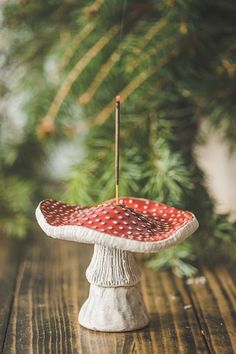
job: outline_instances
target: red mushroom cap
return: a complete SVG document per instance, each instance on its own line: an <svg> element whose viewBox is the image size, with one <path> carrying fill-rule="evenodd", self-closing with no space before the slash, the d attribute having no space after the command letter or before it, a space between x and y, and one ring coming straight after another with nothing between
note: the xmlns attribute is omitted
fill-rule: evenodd
<svg viewBox="0 0 236 354"><path fill-rule="evenodd" d="M39 224L47 235L57 238L87 243L94 243L104 245L108 247L137 252L155 252L160 249L166 248L182 241L193 233L198 228L198 223L195 217L192 213L174 208L158 202L143 199L126 197L119 199L119 205L116 205L114 199L100 205L93 207L82 207L63 203L58 201L50 200L45 200L40 203L36 211L36 216Z"/></svg>

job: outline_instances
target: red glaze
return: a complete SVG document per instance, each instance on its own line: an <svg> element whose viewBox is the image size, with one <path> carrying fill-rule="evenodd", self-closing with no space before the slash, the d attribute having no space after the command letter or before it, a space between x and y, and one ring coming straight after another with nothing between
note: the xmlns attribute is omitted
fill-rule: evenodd
<svg viewBox="0 0 236 354"><path fill-rule="evenodd" d="M149 242L155 242L167 239L173 235L178 229L192 220L193 216L190 212L184 211L153 201L136 198L119 198L120 205L116 205L114 200L109 201L100 205L93 207L83 207L67 204L53 200L45 200L40 205L40 209L48 224L57 227L65 225L71 225L93 229L96 231L114 236L133 240Z"/></svg>

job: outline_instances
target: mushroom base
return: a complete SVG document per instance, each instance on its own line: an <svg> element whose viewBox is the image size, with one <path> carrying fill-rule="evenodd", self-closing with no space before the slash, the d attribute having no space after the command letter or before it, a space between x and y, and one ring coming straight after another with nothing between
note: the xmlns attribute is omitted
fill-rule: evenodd
<svg viewBox="0 0 236 354"><path fill-rule="evenodd" d="M148 315L142 297L140 289L140 272L134 257L132 253L122 250L109 248L101 245L95 245L92 259L86 272L86 276L90 284L90 292L88 298L82 307L79 316L79 323L85 327L94 330L108 332L114 332L129 331L145 327L149 322Z"/></svg>
<svg viewBox="0 0 236 354"><path fill-rule="evenodd" d="M88 298L82 307L79 314L79 322L82 326L92 330L108 332L117 332L137 330L148 325L149 319L142 297L139 284L132 286L108 287L103 287L92 284L91 283L89 296Z"/></svg>

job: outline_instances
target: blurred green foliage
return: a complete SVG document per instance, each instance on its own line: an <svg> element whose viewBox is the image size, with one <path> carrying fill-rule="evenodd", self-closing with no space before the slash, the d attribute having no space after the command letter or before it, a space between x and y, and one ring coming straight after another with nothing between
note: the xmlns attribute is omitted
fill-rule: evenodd
<svg viewBox="0 0 236 354"><path fill-rule="evenodd" d="M3 3L2 36L4 44L1 49L4 76L1 83L1 93L5 101L23 94L21 109L25 122L21 137L17 140L17 132L11 139L7 138L7 131L12 128L6 127L7 115L3 113L1 117L0 175L1 211L0 223L8 234L24 236L34 224L33 211L40 199L47 196L63 198L69 202L85 204L97 203L114 196L114 97L121 92L122 99L121 154L121 194L154 199L193 211L200 222L200 229L194 237L177 247L163 252L152 259L151 265L155 267L171 267L176 273L190 275L195 269L188 263L202 257L225 256L232 259L235 252L235 225L227 221L227 216L215 215L214 204L205 187L202 174L197 165L193 155L200 124L205 120L214 127L223 129L226 140L234 147L236 134L235 76L236 70L236 3L232 0L199 0L121 1L113 0L78 1L72 0L66 1L52 0L48 1L18 0ZM61 142L68 142L81 138L82 156L73 167L73 172L65 182L48 177L48 154Z"/></svg>

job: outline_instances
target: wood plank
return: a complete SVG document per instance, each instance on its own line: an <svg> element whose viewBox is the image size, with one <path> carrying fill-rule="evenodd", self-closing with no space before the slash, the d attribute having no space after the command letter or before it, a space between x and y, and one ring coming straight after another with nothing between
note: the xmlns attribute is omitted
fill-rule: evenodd
<svg viewBox="0 0 236 354"><path fill-rule="evenodd" d="M145 274L144 281L146 285L143 292L150 295L145 299L148 307L148 311L152 314L152 321L151 328L149 329L152 340L152 343L155 343L155 352L172 354L179 353L208 353L208 351L203 338L201 335L200 330L193 308L189 306L191 303L189 296L185 289L183 279L176 278L169 272L163 272L159 273L149 270L145 270Z"/></svg>
<svg viewBox="0 0 236 354"><path fill-rule="evenodd" d="M2 237L1 236L0 243L0 304L1 302L0 311L0 350L2 351L3 346L8 323L10 315L15 285L20 252L21 248L21 243L17 240L12 240Z"/></svg>
<svg viewBox="0 0 236 354"><path fill-rule="evenodd" d="M25 253L25 260L20 264L19 273L17 279L14 303L3 352L8 354L11 353L37 353L41 354L46 353L78 353L77 335L78 327L77 317L78 313L78 303L83 302L87 295L87 283L83 281L86 264L86 260L90 253L88 247L83 248L74 243L69 243L47 239L43 236L39 236L37 241L29 244Z"/></svg>
<svg viewBox="0 0 236 354"><path fill-rule="evenodd" d="M147 306L151 316L151 325L143 330L126 333L103 333L91 331L78 325L77 316L80 308L88 294L88 284L85 277L85 271L91 257L92 246L83 245L55 240L40 236L36 241L29 244L25 253L25 258L21 263L17 280L14 304L7 332L3 353L8 354L20 353L57 354L89 354L93 353L102 354L127 354L131 353L144 354L208 353L206 346L192 308L187 309L183 307L190 304L190 298L184 286L183 280L177 279L169 273L158 273L146 268L142 278L142 289Z"/></svg>
<svg viewBox="0 0 236 354"><path fill-rule="evenodd" d="M236 353L236 285L224 265L216 267L212 272L207 268L203 268L202 271L206 279L206 284L197 283L189 285L191 297L202 329L203 334L210 350L212 353L227 354Z"/></svg>

